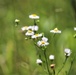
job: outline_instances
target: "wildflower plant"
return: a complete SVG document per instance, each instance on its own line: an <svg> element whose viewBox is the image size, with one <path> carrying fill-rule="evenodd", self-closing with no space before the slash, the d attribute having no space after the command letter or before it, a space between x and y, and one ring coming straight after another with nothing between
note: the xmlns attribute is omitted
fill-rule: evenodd
<svg viewBox="0 0 76 75"><path fill-rule="evenodd" d="M25 26L21 28L22 32L24 32L26 37L25 39L32 39L34 43L35 46L39 49L38 54L38 58L36 59L36 63L40 66L42 67L43 66L46 71L47 69L47 75L59 75L59 74L62 70L64 67L67 60L70 56L72 52L71 51L69 48L65 48L64 50L64 54L65 60L63 63L62 67L61 67L57 72L55 68L56 66L56 65L54 61L55 61L55 55L51 54L50 53L49 57L47 57L47 53L46 52L48 45L50 45L49 39L46 37L45 37L44 33L37 33L37 32L39 28L37 24L37 19L38 21L40 17L39 16L35 14L31 14L30 16L29 14L29 18L34 20L34 24L30 26ZM57 34L61 33L61 30L58 30L58 28L54 28L53 30L50 30L50 33ZM43 52L43 57L46 59L43 59L41 54L39 53L42 52ZM19 22L19 20L15 20L15 22ZM67 74L65 75L68 75L70 70L69 70ZM43 64L47 65L46 66L45 68ZM76 28L73 29L76 30Z"/></svg>

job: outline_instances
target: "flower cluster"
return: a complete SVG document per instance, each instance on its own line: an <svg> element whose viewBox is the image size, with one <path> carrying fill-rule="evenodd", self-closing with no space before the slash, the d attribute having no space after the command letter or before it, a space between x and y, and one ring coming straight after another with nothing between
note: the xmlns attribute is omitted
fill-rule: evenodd
<svg viewBox="0 0 76 75"><path fill-rule="evenodd" d="M49 45L48 40L48 38L44 37L43 33L37 33L37 32L39 28L36 24L36 19L40 19L38 18L40 17L35 14L31 14L33 15L29 15L29 18L34 19L35 24L34 22L35 25L29 26L25 26L20 29L24 32L25 32L26 38L28 36L32 38L30 39L36 39L40 38L37 42L37 46L40 47L46 46Z"/></svg>
<svg viewBox="0 0 76 75"><path fill-rule="evenodd" d="M38 57L38 59L36 61L37 64L42 65L43 63L46 64L48 70L48 74L50 72L49 67L51 67L52 70L53 70L54 74L55 75L55 63L54 63L55 56L54 55L49 55L49 57L47 58L46 49L47 49L47 47L50 43L48 42L48 38L47 37L45 37L43 33L37 33L38 30L40 28L37 26L37 22L35 21L41 17L37 16L36 14L29 15L29 18L34 20L34 24L30 26L25 26L21 28L22 31L25 32L25 34L27 38L26 38L27 39L28 37L30 37L30 39L33 39L33 41L35 44L40 50L43 50L44 56L45 57L45 62L43 62L44 60L43 61L41 57ZM69 48L66 48L64 49L64 52L66 59L71 55L71 50ZM50 30L51 33L54 33L54 34L61 33L61 30L58 30L58 28L54 28L53 30ZM15 22L19 22L19 20L16 19ZM48 64L49 61L51 61L51 63L50 64ZM76 28L73 29L76 30ZM49 61L47 61L49 59ZM60 69L61 70L62 68ZM60 71L58 73L60 72ZM51 75L49 74L49 75ZM39 54L40 55L40 54ZM49 65L50 65L50 66ZM49 67L48 66L49 66Z"/></svg>

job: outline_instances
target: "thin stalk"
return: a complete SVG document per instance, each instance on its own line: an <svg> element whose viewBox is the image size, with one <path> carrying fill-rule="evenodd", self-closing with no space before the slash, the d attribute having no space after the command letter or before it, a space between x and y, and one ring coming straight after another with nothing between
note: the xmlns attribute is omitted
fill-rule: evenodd
<svg viewBox="0 0 76 75"><path fill-rule="evenodd" d="M48 73L48 75L50 75L50 71L49 70L47 58L46 54L46 50L44 50L44 54L46 65Z"/></svg>
<svg viewBox="0 0 76 75"><path fill-rule="evenodd" d="M70 68L67 75L69 75L70 71L71 71L72 65L74 63L71 63Z"/></svg>
<svg viewBox="0 0 76 75"><path fill-rule="evenodd" d="M58 72L57 75L59 74L64 67L66 63L67 59L68 58L66 58L62 66Z"/></svg>
<svg viewBox="0 0 76 75"><path fill-rule="evenodd" d="M41 55L39 50L37 48L41 49L36 45L35 45L37 53L37 54L41 60Z"/></svg>
<svg viewBox="0 0 76 75"><path fill-rule="evenodd" d="M71 62L71 64L67 75L69 75L70 72L75 59L75 55L73 59Z"/></svg>
<svg viewBox="0 0 76 75"><path fill-rule="evenodd" d="M34 24L36 27L36 20L34 18Z"/></svg>
<svg viewBox="0 0 76 75"><path fill-rule="evenodd" d="M54 75L55 75L55 69L53 69L53 71Z"/></svg>
<svg viewBox="0 0 76 75"><path fill-rule="evenodd" d="M56 34L54 33L50 40L48 41L52 42L54 37L55 37Z"/></svg>

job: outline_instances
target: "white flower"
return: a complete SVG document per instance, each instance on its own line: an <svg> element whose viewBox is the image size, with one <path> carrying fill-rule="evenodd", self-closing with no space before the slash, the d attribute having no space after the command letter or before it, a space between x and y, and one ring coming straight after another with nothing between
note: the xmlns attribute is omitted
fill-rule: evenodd
<svg viewBox="0 0 76 75"><path fill-rule="evenodd" d="M38 30L38 26L25 26L20 29L23 31L28 30L37 31Z"/></svg>
<svg viewBox="0 0 76 75"><path fill-rule="evenodd" d="M25 28L24 26L25 30L33 30L33 26L25 26Z"/></svg>
<svg viewBox="0 0 76 75"><path fill-rule="evenodd" d="M50 44L46 41L40 40L42 41L38 41L37 44L39 46L46 46Z"/></svg>
<svg viewBox="0 0 76 75"><path fill-rule="evenodd" d="M42 64L42 60L41 59L37 59L36 62L38 64Z"/></svg>
<svg viewBox="0 0 76 75"><path fill-rule="evenodd" d="M49 58L50 60L54 60L54 55L50 55Z"/></svg>
<svg viewBox="0 0 76 75"><path fill-rule="evenodd" d="M38 18L40 17L35 14L31 14L30 16L29 14L29 18L34 19L40 19Z"/></svg>
<svg viewBox="0 0 76 75"><path fill-rule="evenodd" d="M58 28L53 29L55 30L50 30L51 33L61 33L60 29L59 31Z"/></svg>
<svg viewBox="0 0 76 75"><path fill-rule="evenodd" d="M34 35L34 32L32 30L28 30L25 34L26 36L30 36Z"/></svg>
<svg viewBox="0 0 76 75"><path fill-rule="evenodd" d="M42 40L47 42L48 40L48 38L44 37L42 37Z"/></svg>
<svg viewBox="0 0 76 75"><path fill-rule="evenodd" d="M35 34L34 36L33 34L31 38L37 38L42 36L42 34Z"/></svg>
<svg viewBox="0 0 76 75"><path fill-rule="evenodd" d="M32 30L34 31L38 31L38 26L32 26Z"/></svg>
<svg viewBox="0 0 76 75"><path fill-rule="evenodd" d="M25 26L20 29L23 31L28 30L30 28L27 26Z"/></svg>
<svg viewBox="0 0 76 75"><path fill-rule="evenodd" d="M15 22L19 22L21 20L15 19Z"/></svg>
<svg viewBox="0 0 76 75"><path fill-rule="evenodd" d="M64 50L66 56L70 56L71 54L71 50L67 48Z"/></svg>
<svg viewBox="0 0 76 75"><path fill-rule="evenodd" d="M74 27L75 32L76 31L76 27Z"/></svg>
<svg viewBox="0 0 76 75"><path fill-rule="evenodd" d="M47 43L48 39L49 38L43 37L42 36L42 40L37 42L37 45L40 46L45 46L49 45L48 41Z"/></svg>

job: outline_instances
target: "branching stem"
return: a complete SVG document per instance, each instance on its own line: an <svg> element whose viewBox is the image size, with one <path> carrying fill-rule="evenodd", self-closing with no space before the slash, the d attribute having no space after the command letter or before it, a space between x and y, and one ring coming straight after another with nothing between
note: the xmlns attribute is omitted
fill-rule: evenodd
<svg viewBox="0 0 76 75"><path fill-rule="evenodd" d="M46 65L48 72L49 75L51 75L49 70L47 58L46 54L46 50L44 50L44 54Z"/></svg>

